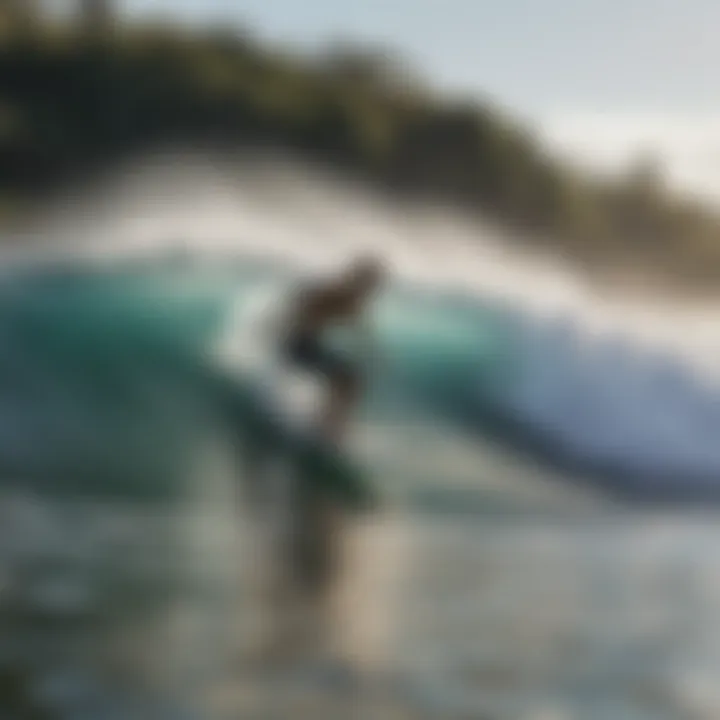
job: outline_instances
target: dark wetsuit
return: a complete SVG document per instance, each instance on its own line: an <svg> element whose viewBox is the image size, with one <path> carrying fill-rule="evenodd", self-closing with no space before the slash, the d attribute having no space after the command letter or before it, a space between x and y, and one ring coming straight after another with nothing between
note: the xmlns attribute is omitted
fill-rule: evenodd
<svg viewBox="0 0 720 720"><path fill-rule="evenodd" d="M346 311L332 313L334 317L317 325L313 323L308 324L301 322L295 327L289 327L289 333L284 342L284 352L287 359L298 368L323 376L331 382L341 382L354 379L356 372L353 361L342 353L329 347L324 336L323 328L338 321L342 322L353 314ZM313 303L312 295L306 295L300 302Z"/></svg>
<svg viewBox="0 0 720 720"><path fill-rule="evenodd" d="M296 366L308 371L317 373L326 377L331 380L339 380L346 379L349 375L354 374L354 369L348 359L324 345L322 339L316 334L309 332L296 332L287 339L285 346L286 357Z"/></svg>

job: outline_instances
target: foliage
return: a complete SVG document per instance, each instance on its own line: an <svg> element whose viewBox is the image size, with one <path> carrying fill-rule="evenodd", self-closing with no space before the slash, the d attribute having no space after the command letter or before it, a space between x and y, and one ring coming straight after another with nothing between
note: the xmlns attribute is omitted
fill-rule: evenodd
<svg viewBox="0 0 720 720"><path fill-rule="evenodd" d="M711 211L668 192L661 171L650 158L642 158L626 177L604 182L565 166L548 155L532 134L488 104L463 103L444 98L409 75L401 63L379 53L337 48L318 58L285 55L227 30L200 32L160 26L117 25L99 34L88 22L63 26L23 21L22 32L0 34L0 191L7 197L65 181L70 174L160 141L205 139L236 144L276 144L323 160L393 191L451 202L470 212L499 221L579 261L637 268L685 283L713 282L720 274L720 220Z"/></svg>

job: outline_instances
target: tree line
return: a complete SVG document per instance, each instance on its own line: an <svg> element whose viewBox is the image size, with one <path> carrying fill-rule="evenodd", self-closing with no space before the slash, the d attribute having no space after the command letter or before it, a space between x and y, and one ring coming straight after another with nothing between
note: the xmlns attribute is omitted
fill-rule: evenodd
<svg viewBox="0 0 720 720"><path fill-rule="evenodd" d="M117 23L107 0L86 0L79 22L51 22L26 11L30 4L1 0L0 5L0 192L5 202L66 181L74 173L166 140L183 140L283 147L324 161L393 193L445 201L516 230L515 236L555 250L591 268L629 268L691 287L710 288L720 275L720 219L714 210L666 188L661 168L650 158L642 158L623 176L607 181L579 171L553 158L526 128L490 104L447 97L412 75L401 62L382 53L341 46L312 57L287 54L239 31L183 29L160 25Z"/></svg>

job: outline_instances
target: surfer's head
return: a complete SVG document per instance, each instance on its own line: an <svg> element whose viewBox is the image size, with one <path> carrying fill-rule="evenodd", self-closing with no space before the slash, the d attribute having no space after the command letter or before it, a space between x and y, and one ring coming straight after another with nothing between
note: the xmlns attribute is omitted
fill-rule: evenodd
<svg viewBox="0 0 720 720"><path fill-rule="evenodd" d="M384 281L385 273L385 268L379 259L369 256L364 256L357 259L351 264L344 277L344 285L353 295L361 297L369 295L379 288Z"/></svg>

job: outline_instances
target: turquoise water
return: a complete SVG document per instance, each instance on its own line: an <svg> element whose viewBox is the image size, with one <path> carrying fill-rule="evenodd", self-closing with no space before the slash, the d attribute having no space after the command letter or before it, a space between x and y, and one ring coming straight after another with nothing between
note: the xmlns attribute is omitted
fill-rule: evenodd
<svg viewBox="0 0 720 720"><path fill-rule="evenodd" d="M235 401L234 423L254 420L243 399L253 390L252 381L238 369L221 367L213 354L218 343L230 330L231 313L270 282L288 280L287 272L239 264L235 267L177 267L170 263L109 269L68 268L36 269L6 277L0 284L0 330L4 340L0 354L0 394L3 398L0 420L0 462L13 482L38 484L47 491L150 496L172 493L181 488L188 455L212 426L227 432L227 407ZM383 357L372 377L366 410L371 418L399 412L398 418L418 418L418 413L456 404L475 382L485 365L489 372L495 347L485 331L488 321L479 309L455 307L452 301L433 301L417 315L408 310L420 308L416 295L395 291L380 300L378 322Z"/></svg>
<svg viewBox="0 0 720 720"><path fill-rule="evenodd" d="M0 461L5 481L56 491L143 497L172 495L183 489L192 453L213 433L229 441L259 419L255 378L218 360L217 345L237 331L237 311L261 292L294 279L293 270L250 257L219 264L158 260L103 267L71 266L8 272L0 280ZM580 347L581 328L544 326L519 312L481 298L398 283L378 298L375 315L379 352L368 367L368 390L361 414L363 423L393 432L413 424L470 439L496 439L510 451L561 469L569 478L586 472L602 486L645 496L713 495L719 492L720 449L715 441L720 422L714 390L703 386L692 371L668 357L655 356L632 346ZM427 472L442 478L445 468L433 464L429 446Z"/></svg>
<svg viewBox="0 0 720 720"><path fill-rule="evenodd" d="M367 466L367 478L382 494L410 459L422 472L406 470L408 485L428 484L449 493L456 448L440 453L440 438L460 438L482 449L468 461L473 488L487 489L499 477L496 506L486 500L462 519L449 502L426 513L410 513L376 539L368 531L367 566L389 564L388 576L401 578L401 588L385 588L383 578L358 581L389 615L391 663L413 680L401 702L444 718L481 709L488 717L653 718L716 717L718 702L714 687L720 645L714 627L719 603L713 550L719 543L716 519L600 510L596 515L495 510L506 494L529 479L489 454L486 439L497 438L511 458L532 452L542 461L561 448L591 465L609 459L643 471L640 477L661 487L660 465L671 462L683 469L715 469L718 422L715 396L681 365L631 347L603 346L578 351L579 328L546 326L484 299L396 284L377 304L380 356L372 371L360 423L385 435L392 462ZM28 601L41 618L56 617L57 636L11 618L13 643L3 643L3 653L35 654L36 676L65 676L77 656L108 641L90 620L84 632L67 623L67 596L126 638L126 628L117 619L139 604L140 632L164 665L170 656L191 675L202 652L195 643L168 645L162 619L173 602L164 583L177 583L177 603L208 622L197 631L210 660L221 660L214 641L231 627L215 598L225 586L208 576L212 559L228 577L239 561L234 546L209 532L237 520L216 486L193 489L195 460L213 439L243 454L249 446L235 444L244 427L257 427L258 407L251 403L256 380L239 366L230 375L214 351L220 340L237 331L236 310L270 284L291 278L288 270L240 259L225 265L154 262L7 273L0 283L0 453L4 486L39 487L47 498L29 506L29 520L17 512L0 534L7 568L25 563L42 580ZM56 497L161 500L186 495L200 500L191 507L205 524L197 531L186 528L187 515L125 507L122 503L54 503ZM408 447L399 441L411 426L421 428L420 441ZM80 663L91 690L97 681ZM66 717L102 717L92 710ZM234 610L241 617L246 608L239 599ZM471 497L458 493L467 511ZM34 558L22 543L36 544Z"/></svg>
<svg viewBox="0 0 720 720"><path fill-rule="evenodd" d="M0 292L0 319L4 341L1 356L3 408L0 455L7 475L21 482L39 483L47 490L69 491L74 490L143 492L149 486L170 488L176 467L201 418L203 392L196 381L203 351L217 332L223 317L222 298L199 287L186 287L183 292L170 292L165 280L134 272L96 273L55 271L48 274L35 272L8 279Z"/></svg>

